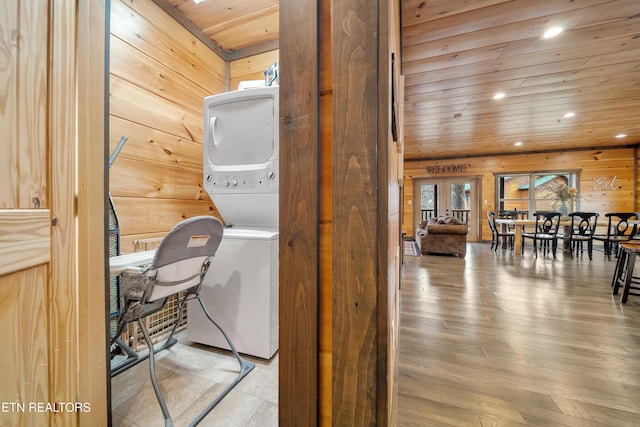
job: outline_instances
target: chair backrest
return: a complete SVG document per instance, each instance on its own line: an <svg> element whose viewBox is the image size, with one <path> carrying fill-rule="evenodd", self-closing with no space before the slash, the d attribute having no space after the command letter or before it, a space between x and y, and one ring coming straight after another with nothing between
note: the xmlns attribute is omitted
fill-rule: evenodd
<svg viewBox="0 0 640 427"><path fill-rule="evenodd" d="M529 211L527 210L514 210L515 214L515 219L528 219L529 213Z"/></svg>
<svg viewBox="0 0 640 427"><path fill-rule="evenodd" d="M568 214L571 219L571 235L590 236L594 236L597 224L597 220L599 216L599 214L595 212L573 212Z"/></svg>
<svg viewBox="0 0 640 427"><path fill-rule="evenodd" d="M535 233L538 234L557 234L559 229L560 219L561 213L554 211L537 211L533 214L536 220Z"/></svg>
<svg viewBox="0 0 640 427"><path fill-rule="evenodd" d="M635 212L615 212L611 213L606 213L604 216L608 218L607 237L615 236L619 236L630 235L635 227L628 223L628 221L637 219L639 215Z"/></svg>
<svg viewBox="0 0 640 427"><path fill-rule="evenodd" d="M208 269L210 258L214 256L220 244L223 234L223 225L217 218L209 216L197 216L183 221L174 226L162 240L156 252L152 263L147 273L148 280L142 302L152 302L177 293L181 291L201 285L201 281Z"/></svg>
<svg viewBox="0 0 640 427"><path fill-rule="evenodd" d="M528 217L528 211L522 210L512 209L514 210L500 210L498 213L498 217L502 218L513 219L527 219Z"/></svg>
<svg viewBox="0 0 640 427"><path fill-rule="evenodd" d="M497 225L495 221L496 219L496 215L495 211L487 211L487 216L489 225L492 232L497 232Z"/></svg>
<svg viewBox="0 0 640 427"><path fill-rule="evenodd" d="M497 215L499 218L510 219L516 219L515 212L514 210L502 210L498 211Z"/></svg>

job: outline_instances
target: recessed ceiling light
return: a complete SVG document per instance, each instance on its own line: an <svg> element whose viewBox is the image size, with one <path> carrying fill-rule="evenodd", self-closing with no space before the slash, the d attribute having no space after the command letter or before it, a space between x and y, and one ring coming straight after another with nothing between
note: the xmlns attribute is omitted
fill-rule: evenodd
<svg viewBox="0 0 640 427"><path fill-rule="evenodd" d="M518 141L514 143L514 146L522 146L523 144L523 142L519 141Z"/></svg>
<svg viewBox="0 0 640 427"><path fill-rule="evenodd" d="M543 39L547 39L555 37L563 31L563 27L557 26L549 29L543 33L542 37Z"/></svg>
<svg viewBox="0 0 640 427"><path fill-rule="evenodd" d="M627 135L623 133L619 133L621 134L616 135L616 138L621 139L621 138L625 138Z"/></svg>
<svg viewBox="0 0 640 427"><path fill-rule="evenodd" d="M575 113L573 112L569 112L565 113L563 117L566 118L574 117L575 115Z"/></svg>
<svg viewBox="0 0 640 427"><path fill-rule="evenodd" d="M497 93L493 96L494 101L495 100L503 99L506 96L505 93L501 92Z"/></svg>
<svg viewBox="0 0 640 427"><path fill-rule="evenodd" d="M202 2L206 0L194 0L192 1L196 4L202 3Z"/></svg>

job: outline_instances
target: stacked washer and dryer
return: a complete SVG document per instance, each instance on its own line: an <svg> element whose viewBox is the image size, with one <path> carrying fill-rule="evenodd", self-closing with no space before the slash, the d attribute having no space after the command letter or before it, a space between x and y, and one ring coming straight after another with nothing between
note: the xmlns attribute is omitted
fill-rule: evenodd
<svg viewBox="0 0 640 427"><path fill-rule="evenodd" d="M200 295L210 312L230 337L239 352L267 359L271 358L278 349L278 203L279 171L278 86L266 86L233 91L205 98L204 186L227 226L220 246L205 279ZM228 348L224 337L208 322L199 306L190 305L188 319L188 338L196 342L221 348Z"/></svg>

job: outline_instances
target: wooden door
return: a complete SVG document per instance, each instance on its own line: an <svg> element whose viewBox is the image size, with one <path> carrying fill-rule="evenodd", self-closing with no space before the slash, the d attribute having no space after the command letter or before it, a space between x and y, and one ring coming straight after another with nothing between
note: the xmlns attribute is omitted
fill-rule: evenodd
<svg viewBox="0 0 640 427"><path fill-rule="evenodd" d="M0 183L0 308L0 327L11 350L3 353L0 374L4 384L0 389L0 401L11 403L10 411L1 413L0 425L49 425L51 412L33 411L27 406L32 402L49 402L52 390L48 378L48 364L51 358L49 339L50 322L47 301L50 290L51 216L47 177L47 118L46 114L48 93L47 64L48 48L46 31L37 32L36 28L48 28L48 6L46 1L7 0L0 4L0 25L2 29L2 44L8 48L9 63L0 69L3 95L0 99L0 128L4 139L0 146Z"/></svg>
<svg viewBox="0 0 640 427"><path fill-rule="evenodd" d="M46 425L50 426L105 425L107 421L104 320L104 260L99 258L103 244L103 201L98 205L92 198L102 198L104 177L99 175L104 161L104 113L102 100L87 102L89 96L94 97L103 80L104 34L99 32L105 16L103 1L92 0L76 5L75 0L5 0L0 3L0 130L2 137L0 144L0 328L6 348L0 357L1 401L0 425ZM77 233L96 226L82 237L92 242L76 244ZM95 290L84 289L89 277L96 279ZM98 265L96 274L90 273L89 258ZM98 135L95 146L82 145ZM97 173L95 180L87 177ZM96 352L103 354L97 361ZM89 30L98 32L92 37Z"/></svg>

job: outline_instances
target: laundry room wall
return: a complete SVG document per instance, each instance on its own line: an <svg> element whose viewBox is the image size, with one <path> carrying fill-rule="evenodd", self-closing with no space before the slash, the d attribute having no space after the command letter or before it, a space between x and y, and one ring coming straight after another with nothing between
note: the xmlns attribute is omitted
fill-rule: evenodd
<svg viewBox="0 0 640 427"><path fill-rule="evenodd" d="M229 72L230 77L229 82L229 90L237 90L240 82L252 80L264 80L264 71L279 60L279 50L274 50L230 61Z"/></svg>
<svg viewBox="0 0 640 427"><path fill-rule="evenodd" d="M183 219L204 214L220 216L202 185L203 133L203 99L207 96L227 91L227 66L226 61L211 50L150 0L112 0L111 6L110 50L109 153L113 152L122 136L129 138L109 172L109 188L120 223L122 253L132 252L134 240L163 236L174 225Z"/></svg>

